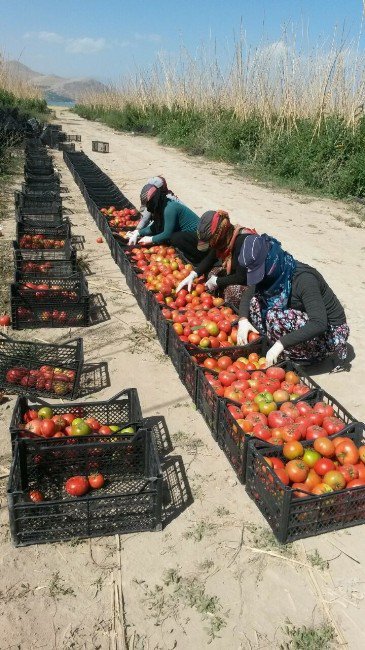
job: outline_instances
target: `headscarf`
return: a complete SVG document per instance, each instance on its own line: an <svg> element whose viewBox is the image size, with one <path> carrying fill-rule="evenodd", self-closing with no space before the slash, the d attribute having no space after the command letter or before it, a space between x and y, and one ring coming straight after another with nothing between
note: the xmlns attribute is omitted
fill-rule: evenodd
<svg viewBox="0 0 365 650"><path fill-rule="evenodd" d="M149 221L152 225L151 217L154 216L156 222L155 227L156 233L161 231L163 226L162 221L163 214L163 209L166 203L163 199L165 198L175 202L182 203L178 197L170 190L168 188L165 178L161 176L156 176L149 179L147 183L143 187L140 194L141 206L140 211L142 215L141 219L138 225L139 229L143 228ZM149 204L147 208L147 203Z"/></svg>
<svg viewBox="0 0 365 650"><path fill-rule="evenodd" d="M267 311L272 308L286 309L291 293L293 275L296 270L296 262L291 254L283 250L279 241L272 237L265 234L261 236L270 243L270 248L265 261L265 273L261 282L256 286L259 298L263 323L265 323Z"/></svg>
<svg viewBox="0 0 365 650"><path fill-rule="evenodd" d="M198 228L198 250L204 250L211 248L215 249L218 258L221 259L227 275L231 274L233 249L238 236L243 233L252 234L256 233L255 229L251 229L238 225L234 226L230 221L228 213L222 210L215 211L211 210L204 213L201 218Z"/></svg>

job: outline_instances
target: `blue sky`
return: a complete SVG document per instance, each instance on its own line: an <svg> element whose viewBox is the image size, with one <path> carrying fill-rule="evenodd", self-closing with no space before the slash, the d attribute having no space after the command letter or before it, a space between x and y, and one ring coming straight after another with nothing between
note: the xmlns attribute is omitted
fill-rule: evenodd
<svg viewBox="0 0 365 650"><path fill-rule="evenodd" d="M349 43L359 35L363 0L159 0L154 2L143 0L0 0L0 49L9 59L16 59L42 73L53 73L62 76L92 76L103 81L116 80L132 71L136 64L145 67L152 63L160 51L173 55L182 43L192 52L211 39L217 39L223 57L239 28L241 20L249 44L254 46L261 42L275 42L280 40L284 25L295 25L296 34L308 33L310 43L329 42L336 26L345 33ZM365 39L361 41L362 50L365 46Z"/></svg>

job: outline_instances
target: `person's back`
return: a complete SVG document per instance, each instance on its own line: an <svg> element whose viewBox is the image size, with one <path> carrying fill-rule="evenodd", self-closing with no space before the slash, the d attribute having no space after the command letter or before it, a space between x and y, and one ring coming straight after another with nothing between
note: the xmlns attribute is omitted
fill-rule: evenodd
<svg viewBox="0 0 365 650"><path fill-rule="evenodd" d="M196 232L198 227L199 217L189 208L185 205L181 203L167 199L167 204L164 210L164 221L165 225L171 220L174 224L174 232Z"/></svg>

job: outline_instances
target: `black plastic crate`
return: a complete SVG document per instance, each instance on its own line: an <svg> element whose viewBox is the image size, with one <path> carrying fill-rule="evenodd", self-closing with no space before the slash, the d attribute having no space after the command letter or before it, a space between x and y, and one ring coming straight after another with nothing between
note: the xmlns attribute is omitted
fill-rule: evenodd
<svg viewBox="0 0 365 650"><path fill-rule="evenodd" d="M228 408L228 404L237 405L233 400L220 399L219 405L217 441L236 473L239 480L244 484L246 475L246 464L248 443L253 440L260 442L255 437L245 433L241 427L240 427ZM344 427L357 421L341 404L325 391L321 389L315 389L306 395L300 396L296 401L305 401L313 404L321 400L334 407L335 416L340 418L345 422Z"/></svg>
<svg viewBox="0 0 365 650"><path fill-rule="evenodd" d="M102 153L109 153L109 143L105 142L97 141L92 141L92 151L94 151Z"/></svg>
<svg viewBox="0 0 365 650"><path fill-rule="evenodd" d="M66 142L81 142L81 135L66 134Z"/></svg>
<svg viewBox="0 0 365 650"><path fill-rule="evenodd" d="M59 212L62 206L62 201L59 194L50 193L48 197L46 193L40 192L31 194L31 193L20 191L15 191L14 194L16 209L20 208L24 210L24 214L33 209L37 212L42 209L46 215L48 213L53 214Z"/></svg>
<svg viewBox="0 0 365 650"><path fill-rule="evenodd" d="M42 395L46 397L61 397L71 399L75 398L79 389L80 377L84 361L83 348L83 342L80 338L61 344L49 344L37 342L14 340L0 333L0 388L9 394L22 393L29 395ZM51 385L42 382L34 372L44 365L63 370L71 371L67 382L57 380L57 374L51 373L49 380ZM7 376L9 371L15 368L19 369L17 373ZM28 375L24 371L33 370L33 375Z"/></svg>
<svg viewBox="0 0 365 650"><path fill-rule="evenodd" d="M155 328L157 337L162 347L164 353L167 354L168 350L169 332L169 321L163 316L162 311L163 306L160 305L156 299L153 293L151 293L150 298L150 320L152 324ZM187 388L189 393L193 396L187 386Z"/></svg>
<svg viewBox="0 0 365 650"><path fill-rule="evenodd" d="M64 151L69 151L74 152L75 150L75 143L73 142L59 142L58 147L59 150Z"/></svg>
<svg viewBox="0 0 365 650"><path fill-rule="evenodd" d="M129 388L123 390L108 400L104 401L97 401L79 402L58 404L50 403L42 399L38 396L33 399L28 399L24 396L19 397L15 405L10 424L10 430L12 445L19 439L24 439L25 433L22 427L25 413L30 409L38 410L44 406L49 406L52 410L54 415L61 415L70 413L82 418L95 417L102 425L117 425L124 429L130 425L142 426L142 413L137 390L134 388ZM72 440L82 442L83 438L72 436ZM40 443L44 438L33 438ZM57 444L60 439L50 439ZM120 438L120 436L113 436L113 440Z"/></svg>
<svg viewBox="0 0 365 650"><path fill-rule="evenodd" d="M35 299L35 291L24 292L21 293L18 286L14 284L11 285L10 292L12 323L13 329L22 329L48 327L54 328L61 327L85 327L89 325L90 304L86 280L83 278L76 282L63 279L57 279L57 285L66 285L69 281L69 290L79 296L73 302L69 299L56 297L56 294L48 299Z"/></svg>
<svg viewBox="0 0 365 650"><path fill-rule="evenodd" d="M292 489L281 482L275 473L263 457L277 456L283 459L281 448L265 445L257 445L251 440L247 452L246 492L255 503L272 529L279 542L285 543L365 523L365 486L337 491L322 495L312 495L301 498L296 498ZM365 443L365 429L362 423L354 423L346 428L346 437L353 439L357 446ZM311 446L312 441L302 441L304 447ZM339 432L338 436L344 435Z"/></svg>
<svg viewBox="0 0 365 650"><path fill-rule="evenodd" d="M137 273L133 272L130 277L131 277L131 281L130 288L140 308L143 312L147 319L149 320L150 316L151 292L147 290L144 282L142 281Z"/></svg>
<svg viewBox="0 0 365 650"><path fill-rule="evenodd" d="M19 279L31 281L35 278L39 279L56 278L66 278L79 271L76 252L72 251L69 259L62 260L53 258L52 254L44 250L43 260L31 260L23 256L23 249L14 250L14 260L15 270L20 273Z"/></svg>
<svg viewBox="0 0 365 650"><path fill-rule="evenodd" d="M16 208L16 221L27 226L36 227L55 228L63 225L64 221L61 205L52 210L47 210L43 207L20 207Z"/></svg>
<svg viewBox="0 0 365 650"><path fill-rule="evenodd" d="M21 272L15 271L14 278L14 282L12 286L12 295L29 299L34 302L46 303L51 303L55 305L62 305L63 308L70 303L74 303L81 299L88 294L88 286L83 273L79 271L67 277L50 279L43 276L37 275L29 282L27 278L24 278ZM45 286L43 289L25 286L26 284L39 285Z"/></svg>
<svg viewBox="0 0 365 650"><path fill-rule="evenodd" d="M24 195L24 200L29 201L33 205L40 202L41 204L44 200L47 204L55 201L61 203L60 192L59 188L55 191L47 189L47 186L41 189L30 187L26 183L22 183L21 187L21 191L17 193Z"/></svg>
<svg viewBox="0 0 365 650"><path fill-rule="evenodd" d="M56 445L46 439L41 446L17 442L8 484L8 500L10 525L13 542L16 546L106 535L158 530L162 530L162 475L155 443L149 431L141 430L132 440L109 443L105 441L73 445ZM68 478L77 475L88 475L94 468L101 472L106 480L103 489L92 491L82 497L71 497L64 491L64 485ZM32 503L27 496L31 489L40 489L46 499L39 503ZM37 462L33 461L36 452Z"/></svg>

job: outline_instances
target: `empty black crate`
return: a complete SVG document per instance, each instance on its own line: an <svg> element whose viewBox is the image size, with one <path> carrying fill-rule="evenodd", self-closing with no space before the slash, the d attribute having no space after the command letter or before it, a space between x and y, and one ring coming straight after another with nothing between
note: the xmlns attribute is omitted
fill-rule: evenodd
<svg viewBox="0 0 365 650"><path fill-rule="evenodd" d="M59 150L64 151L69 151L74 152L75 150L75 143L73 142L59 142L58 147Z"/></svg>
<svg viewBox="0 0 365 650"><path fill-rule="evenodd" d="M48 210L44 207L32 206L34 207L16 207L16 222L32 227L36 227L55 228L63 225L64 221L61 205Z"/></svg>
<svg viewBox="0 0 365 650"><path fill-rule="evenodd" d="M16 443L8 486L9 519L13 543L17 546L79 538L146 531L162 530L162 475L154 441L149 430L140 430L133 440L109 443L105 441L73 445L54 445L52 441L45 440L42 446ZM92 490L83 497L72 497L67 494L64 487L67 480L72 476L89 474L94 469L102 473L106 484L99 490ZM37 503L30 502L28 495L32 489L39 489L44 495L44 501Z"/></svg>
<svg viewBox="0 0 365 650"><path fill-rule="evenodd" d="M24 421L24 415L29 409L36 410L44 406L49 406L52 410L54 415L61 415L70 413L82 418L95 417L102 425L117 425L122 428L142 424L142 413L137 390L134 388L129 388L123 390L108 400L104 401L94 401L57 404L46 402L38 397L30 400L23 396L19 397L15 405L10 425L10 431L12 444L14 445L15 441L25 436L25 432L21 427ZM82 442L82 438L73 437L72 440L78 440ZM40 444L43 438L38 438L37 440ZM56 444L59 439L52 439ZM121 436L114 436L113 439L118 438Z"/></svg>
<svg viewBox="0 0 365 650"><path fill-rule="evenodd" d="M365 523L365 486L337 491L322 495L312 495L301 498L296 498L292 489L281 482L276 474L265 460L264 456L269 457L274 456L283 459L282 451L280 447L261 445L251 441L248 447L247 456L246 489L248 495L252 498L272 529L279 542L285 543L304 538ZM359 446L365 444L364 429L364 424L355 423L347 428L345 436L352 439ZM313 441L302 441L304 447L311 446Z"/></svg>
<svg viewBox="0 0 365 650"><path fill-rule="evenodd" d="M48 327L85 327L89 325L89 298L87 284L83 276L79 275L76 280L64 279L56 279L56 283L63 288L57 291L25 290L18 284L12 284L10 290L12 321L13 329L18 329ZM62 296L62 292L68 292L68 297Z"/></svg>
<svg viewBox="0 0 365 650"><path fill-rule="evenodd" d="M109 151L109 143L105 142L97 141L92 141L92 151L94 151L104 153L108 153Z"/></svg>
<svg viewBox="0 0 365 650"><path fill-rule="evenodd" d="M41 209L46 213L56 213L60 210L62 203L60 196L54 193L48 193L48 197L46 192L30 193L27 191L15 191L14 195L16 208L21 208L27 210L36 209L37 211Z"/></svg>
<svg viewBox="0 0 365 650"><path fill-rule="evenodd" d="M221 399L220 403L217 441L234 469L240 481L244 484L246 475L246 470L247 448L250 441L255 440L254 436L245 433L239 425L227 406L231 405L240 406L231 400L225 400ZM346 426L352 423L356 420L341 404L325 391L316 387L306 395L299 397L296 401L302 400L313 404L318 401L322 401L334 407L335 415L343 420ZM302 378L303 382L306 383L307 378Z"/></svg>
<svg viewBox="0 0 365 650"><path fill-rule="evenodd" d="M83 353L83 343L81 337L64 344L48 344L36 342L14 340L0 333L0 387L8 393L23 393L37 395L41 394L46 397L65 397L73 400L77 395L84 358ZM57 374L52 373L44 382L36 372L43 366L48 366L69 371L68 382L57 380ZM24 371L33 371L32 376ZM22 415L19 424L23 422ZM29 402L24 397L25 403Z"/></svg>
<svg viewBox="0 0 365 650"><path fill-rule="evenodd" d="M14 250L14 258L15 270L21 274L20 278L28 281L33 279L42 277L42 279L53 278L66 278L78 271L77 259L75 250L71 252L70 259L65 260L54 259L51 252L44 251L42 260L31 260L23 256L23 249Z"/></svg>
<svg viewBox="0 0 365 650"><path fill-rule="evenodd" d="M66 134L66 142L81 142L81 135Z"/></svg>

